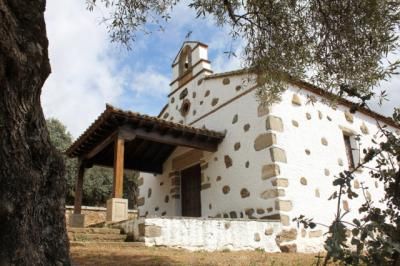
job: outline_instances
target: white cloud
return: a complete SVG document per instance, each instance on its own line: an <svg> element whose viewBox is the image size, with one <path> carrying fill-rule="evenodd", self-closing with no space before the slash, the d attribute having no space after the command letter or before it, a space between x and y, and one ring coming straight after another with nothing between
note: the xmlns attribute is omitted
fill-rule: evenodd
<svg viewBox="0 0 400 266"><path fill-rule="evenodd" d="M65 1L51 0L47 2L46 20L49 42L49 55L52 68L52 72L43 89L42 100L44 110L46 117L55 117L61 120L75 137L81 134L84 129L103 111L107 102L116 104L123 91L124 79L124 74L117 71L118 58L122 55L113 51L114 47L110 44L105 27L99 24L100 16L87 11L84 2L80 0L73 0Z"/></svg>
<svg viewBox="0 0 400 266"><path fill-rule="evenodd" d="M131 90L139 95L145 95L154 97L164 97L169 91L169 85L170 81L167 77L156 71L150 68L149 68L143 72L134 72L133 74Z"/></svg>

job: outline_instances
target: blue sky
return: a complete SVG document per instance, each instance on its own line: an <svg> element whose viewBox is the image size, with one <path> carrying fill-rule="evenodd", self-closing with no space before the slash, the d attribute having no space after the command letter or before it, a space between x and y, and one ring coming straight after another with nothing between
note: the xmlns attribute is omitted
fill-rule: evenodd
<svg viewBox="0 0 400 266"><path fill-rule="evenodd" d="M110 103L121 108L152 115L156 115L166 103L171 79L171 64L175 56L185 39L186 34L192 30L190 40L197 40L209 45L209 58L212 62L213 72L221 72L241 68L241 62L240 53L243 42L231 40L228 29L217 27L212 19L195 19L195 13L183 2L174 9L171 20L166 24L164 32L155 32L149 35L139 34L137 40L133 45L133 50L127 51L124 47L110 43L105 25L100 23L107 11L99 9L92 13L86 10L85 0L47 0L46 20L49 42L49 54L52 67L52 72L44 87L42 97L42 104L46 117L55 117L63 122L74 137L79 136L94 120L104 109L106 103ZM388 115L394 106L399 106L400 100L400 94L398 90L400 79L396 78L386 84L392 101L377 111ZM232 49L239 57L228 57L224 52Z"/></svg>

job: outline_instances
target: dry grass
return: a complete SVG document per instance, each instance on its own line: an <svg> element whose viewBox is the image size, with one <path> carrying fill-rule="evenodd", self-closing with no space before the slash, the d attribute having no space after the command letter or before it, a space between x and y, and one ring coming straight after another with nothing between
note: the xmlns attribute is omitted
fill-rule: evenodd
<svg viewBox="0 0 400 266"><path fill-rule="evenodd" d="M317 260L314 254L288 254L266 253L262 251L216 252L191 252L183 250L164 248L134 247L121 247L92 246L88 247L71 247L71 253L74 265L94 265L98 266L103 265L192 265L219 265L223 266L234 265L272 265L277 266L283 265L287 266L294 265L316 265Z"/></svg>

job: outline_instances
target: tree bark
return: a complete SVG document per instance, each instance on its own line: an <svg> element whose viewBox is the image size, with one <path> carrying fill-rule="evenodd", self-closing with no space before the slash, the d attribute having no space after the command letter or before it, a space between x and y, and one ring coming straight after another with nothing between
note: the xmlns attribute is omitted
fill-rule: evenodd
<svg viewBox="0 0 400 266"><path fill-rule="evenodd" d="M49 136L40 102L41 89L51 70L48 57L48 43L44 18L46 0L0 0L0 265L69 265L69 247L66 232L64 211L65 201L65 194L64 163L61 156L50 143Z"/></svg>

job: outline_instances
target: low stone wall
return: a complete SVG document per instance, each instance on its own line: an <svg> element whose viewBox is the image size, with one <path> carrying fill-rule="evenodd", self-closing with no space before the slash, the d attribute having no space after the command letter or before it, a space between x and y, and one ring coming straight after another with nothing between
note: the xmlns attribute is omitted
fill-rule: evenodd
<svg viewBox="0 0 400 266"><path fill-rule="evenodd" d="M98 207L82 206L82 212L85 216L85 227L96 224L107 221L106 220L106 208L102 207ZM68 206L67 204L65 213L67 226L69 226L69 217L73 212L74 206ZM128 219L133 219L138 217L138 211L136 210L128 210Z"/></svg>
<svg viewBox="0 0 400 266"><path fill-rule="evenodd" d="M281 231L281 223L278 221L270 221L239 219L198 218L166 217L159 217L157 218L144 218L144 224L139 226L140 233L144 235L145 244L148 246L166 246L180 248L184 248L190 250L204 250L208 251L225 250L245 250L262 249L268 252L279 252L281 251L276 241L277 234Z"/></svg>

